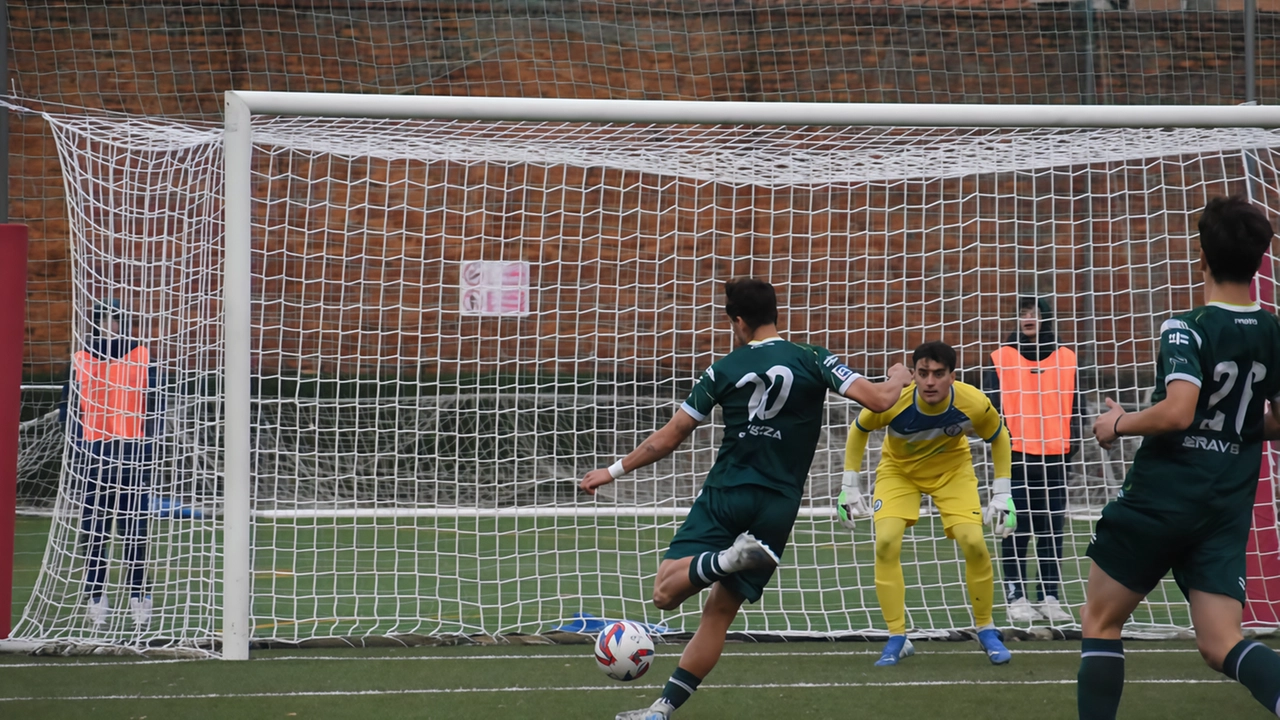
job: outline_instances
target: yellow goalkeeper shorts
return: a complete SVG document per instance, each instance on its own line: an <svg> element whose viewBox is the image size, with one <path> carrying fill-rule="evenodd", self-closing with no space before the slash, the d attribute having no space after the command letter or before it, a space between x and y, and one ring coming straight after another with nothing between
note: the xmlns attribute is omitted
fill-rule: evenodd
<svg viewBox="0 0 1280 720"><path fill-rule="evenodd" d="M971 465L965 464L949 472L933 477L909 477L891 463L883 463L877 468L873 498L873 516L876 521L887 517L904 519L909 527L918 522L922 495L929 495L940 512L947 538L954 537L951 529L958 524L982 524L982 513L976 478Z"/></svg>

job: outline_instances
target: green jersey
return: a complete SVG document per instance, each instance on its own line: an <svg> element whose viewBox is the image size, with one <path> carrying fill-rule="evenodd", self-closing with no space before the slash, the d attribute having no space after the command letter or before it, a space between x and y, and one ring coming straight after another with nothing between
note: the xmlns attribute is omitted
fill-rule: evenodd
<svg viewBox="0 0 1280 720"><path fill-rule="evenodd" d="M709 487L756 485L767 487L795 500L800 500L823 425L825 395L828 390L843 393L860 375L843 364L840 359L821 347L790 343L776 337L742 346L712 365L704 373L681 409L699 421L706 419L717 404L723 408L724 438L705 483Z"/></svg>
<svg viewBox="0 0 1280 720"><path fill-rule="evenodd" d="M1264 403L1280 401L1280 320L1256 306L1241 306L1213 303L1166 321L1162 326L1156 387L1151 400L1158 402L1166 397L1166 383L1182 380L1201 388L1193 423L1185 430L1146 437L1136 454L1121 493L1121 501L1128 506L1161 515L1173 513L1201 514L1206 511L1248 512L1254 501L1261 463Z"/></svg>

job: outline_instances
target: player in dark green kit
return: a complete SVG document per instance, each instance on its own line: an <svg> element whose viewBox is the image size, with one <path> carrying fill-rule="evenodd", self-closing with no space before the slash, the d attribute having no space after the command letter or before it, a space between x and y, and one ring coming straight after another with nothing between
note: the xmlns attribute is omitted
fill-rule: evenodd
<svg viewBox="0 0 1280 720"><path fill-rule="evenodd" d="M588 473L579 486L588 493L631 471L660 460L674 451L719 404L723 410L724 436L716 460L691 511L673 539L655 580L653 600L658 609L672 610L707 587L712 587L697 630L659 699L651 707L619 714L617 720L664 720L688 698L719 659L728 629L744 600L758 601L781 557L793 526L821 430L826 392L837 392L878 413L890 409L913 378L901 363L891 367L886 382L873 383L852 370L824 348L787 342L778 336L776 295L772 286L758 279L739 279L726 283L726 312L741 346L706 370L689 397L668 423L615 465Z"/></svg>
<svg viewBox="0 0 1280 720"><path fill-rule="evenodd" d="M1251 301L1250 284L1270 245L1274 230L1262 210L1239 197L1213 199L1199 219L1202 274L1207 304L1163 323L1153 406L1132 415L1108 398L1110 409L1094 424L1094 436L1106 448L1123 434L1145 436L1117 498L1104 509L1087 552L1092 561L1083 616L1082 660L1078 677L1078 709L1081 720L1115 719L1123 688L1124 658L1121 630L1135 608L1170 570L1190 604L1198 647L1208 665L1245 685L1268 710L1280 716L1280 657L1259 642L1243 639L1241 625L1246 573L1245 556L1261 462L1265 405L1270 399L1272 417L1280 417L1280 321Z"/></svg>

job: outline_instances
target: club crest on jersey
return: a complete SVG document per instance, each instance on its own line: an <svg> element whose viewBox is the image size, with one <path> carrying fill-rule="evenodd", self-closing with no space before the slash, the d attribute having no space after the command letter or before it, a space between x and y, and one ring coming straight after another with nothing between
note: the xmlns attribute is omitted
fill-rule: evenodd
<svg viewBox="0 0 1280 720"><path fill-rule="evenodd" d="M944 428L944 433L949 437L955 437L961 435L963 432L963 427L957 423Z"/></svg>
<svg viewBox="0 0 1280 720"><path fill-rule="evenodd" d="M873 504L873 511L878 512L882 508L883 502L881 499L876 499Z"/></svg>

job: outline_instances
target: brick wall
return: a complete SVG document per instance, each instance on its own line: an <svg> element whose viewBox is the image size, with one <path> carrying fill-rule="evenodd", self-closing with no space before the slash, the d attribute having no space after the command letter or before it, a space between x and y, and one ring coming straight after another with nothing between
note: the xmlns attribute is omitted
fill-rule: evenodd
<svg viewBox="0 0 1280 720"><path fill-rule="evenodd" d="M650 4L555 2L534 17L524 4L299 2L107 2L96 8L10 6L13 81L26 97L90 108L216 121L225 89L776 101L1060 103L1065 102L1233 104L1244 100L1242 18L1234 13L1096 13L1088 36L1083 14L1018 8L859 6L824 1L786 7L767 2L671 2ZM594 199L615 228L594 228L522 219L503 189L477 199L480 226L451 234L440 229L439 260L512 255L536 262L542 307L563 310L518 321L461 319L425 302L415 323L442 329L441 358L509 355L535 364L549 349L523 338L560 334L565 354L610 358L652 358L653 373L671 372L675 355L723 352L727 337L705 327L717 320L715 279L749 271L777 279L788 304L828 309L788 320L792 329L837 348L853 350L871 364L933 332L972 339L964 361L977 363L1004 332L1002 297L1027 289L1056 292L1066 340L1097 336L1100 364L1141 364L1149 361L1150 316L1187 306L1187 248L1163 248L1141 241L1165 197L1145 193L1078 199L1095 172L1055 178L1054 197L1020 177L983 177L983 195L1009 198L944 204L950 223L885 212L875 189L774 194L729 186L688 188L689 202L710 192L729 208L715 213L654 204L679 201L643 193ZM70 353L68 227L57 155L42 120L19 114L11 137L13 217L33 230L27 365L33 378L57 373ZM637 273L615 299L581 297L556 260L572 259L586 272L599 256ZM361 350L394 341L362 318L348 318L298 341L335 345L362 367ZM1258 16L1258 98L1266 104L1280 100L1279 15ZM449 208L436 208L405 227L432 233L448 224ZM924 183L909 189L919 198L965 195L963 188ZM417 235L394 232L385 254L397 258ZM1094 300L1067 297L1085 290L1082 270L1091 266ZM597 238L576 244L548 241L552 236ZM1154 261L1155 274L1129 271L1129 267ZM1172 208L1174 224L1185 222L1187 208ZM882 311L866 303L877 296L889 299ZM636 305L666 309L628 313ZM1076 322L1093 313L1105 322ZM805 238L803 248L780 238ZM353 282L343 271L333 282ZM440 269L442 287L453 281Z"/></svg>

